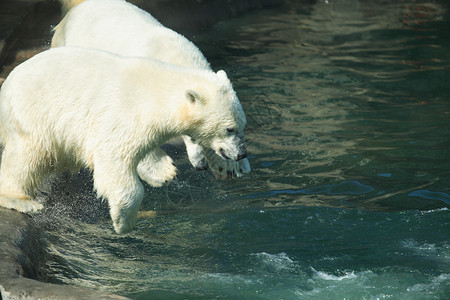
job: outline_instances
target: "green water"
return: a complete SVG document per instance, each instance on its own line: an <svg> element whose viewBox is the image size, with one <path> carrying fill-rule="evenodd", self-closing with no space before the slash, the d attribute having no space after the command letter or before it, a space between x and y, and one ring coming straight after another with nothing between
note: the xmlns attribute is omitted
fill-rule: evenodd
<svg viewBox="0 0 450 300"><path fill-rule="evenodd" d="M46 197L50 207L43 215L35 218L43 233L49 252L46 264L50 281L85 286L140 299L446 299L450 293L450 84L450 6L444 1L331 1L293 1L283 7L254 13L217 24L208 31L191 37L209 59L214 69L225 69L231 78L248 118L246 136L253 172L246 177L232 181L217 181L211 174L196 172L190 166L181 147L167 147L180 170L180 178L167 187L155 190L148 187L143 210L156 210L156 216L141 216L133 233L123 236L113 234L105 203L96 200L88 174L83 173L75 179L61 178L53 182L53 193Z"/></svg>

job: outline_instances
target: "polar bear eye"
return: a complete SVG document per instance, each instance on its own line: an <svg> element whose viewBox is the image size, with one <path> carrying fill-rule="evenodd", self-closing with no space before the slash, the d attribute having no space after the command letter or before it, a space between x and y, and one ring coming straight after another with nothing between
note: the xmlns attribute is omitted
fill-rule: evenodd
<svg viewBox="0 0 450 300"><path fill-rule="evenodd" d="M231 134L235 132L235 129L233 128L228 128L226 129L227 133Z"/></svg>

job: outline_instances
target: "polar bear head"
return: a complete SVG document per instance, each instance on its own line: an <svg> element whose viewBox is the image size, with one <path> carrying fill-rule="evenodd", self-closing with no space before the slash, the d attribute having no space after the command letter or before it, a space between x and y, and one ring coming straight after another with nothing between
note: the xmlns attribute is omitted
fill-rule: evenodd
<svg viewBox="0 0 450 300"><path fill-rule="evenodd" d="M206 86L198 86L194 89L185 90L185 95L188 101L190 114L194 125L189 135L204 147L213 149L221 158L237 161L247 157L244 134L244 128L246 124L246 118L239 100L225 72L221 70L216 73L209 73L212 77Z"/></svg>

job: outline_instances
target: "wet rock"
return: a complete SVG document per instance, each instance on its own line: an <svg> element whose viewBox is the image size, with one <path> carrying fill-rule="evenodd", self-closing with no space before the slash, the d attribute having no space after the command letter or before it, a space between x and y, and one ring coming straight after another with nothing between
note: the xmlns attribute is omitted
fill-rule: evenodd
<svg viewBox="0 0 450 300"><path fill-rule="evenodd" d="M42 257L44 250L39 241L39 234L29 227L29 216L7 209L0 208L0 299L4 300L9 299L127 299L127 298L115 295L109 295L101 292L79 287L50 284L27 278L25 277L30 277L43 280L45 276L37 265L43 261Z"/></svg>

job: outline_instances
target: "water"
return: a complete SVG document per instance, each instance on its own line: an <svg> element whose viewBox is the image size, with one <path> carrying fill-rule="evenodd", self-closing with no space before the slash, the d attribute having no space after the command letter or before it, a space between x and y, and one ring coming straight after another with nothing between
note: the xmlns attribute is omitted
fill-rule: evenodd
<svg viewBox="0 0 450 300"><path fill-rule="evenodd" d="M254 13L217 24L207 32L191 37L209 59L215 69L224 68L231 77L248 117L247 139L253 171L249 176L233 181L218 181L210 174L193 171L179 146L167 147L180 169L180 178L167 187L155 190L148 187L141 214L135 232L121 236L114 234L108 217L106 204L96 200L88 174L82 173L76 178L59 178L52 183L53 191L45 197L50 209L33 219L44 231L41 236L50 251L45 261L49 281L90 287L139 299L444 299L450 294L450 87L450 11L445 1L327 1L292 1L283 7Z"/></svg>

